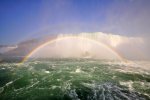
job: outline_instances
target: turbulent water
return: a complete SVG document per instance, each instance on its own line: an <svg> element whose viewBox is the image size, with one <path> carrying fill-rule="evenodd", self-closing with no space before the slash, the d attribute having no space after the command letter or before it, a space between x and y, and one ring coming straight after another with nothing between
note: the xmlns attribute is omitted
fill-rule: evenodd
<svg viewBox="0 0 150 100"><path fill-rule="evenodd" d="M116 61L104 60L82 59L45 59L43 60L34 60L26 62L22 64L12 63L4 63L0 64L0 100L150 100L150 71L142 69L142 68L135 64L124 63Z"/></svg>

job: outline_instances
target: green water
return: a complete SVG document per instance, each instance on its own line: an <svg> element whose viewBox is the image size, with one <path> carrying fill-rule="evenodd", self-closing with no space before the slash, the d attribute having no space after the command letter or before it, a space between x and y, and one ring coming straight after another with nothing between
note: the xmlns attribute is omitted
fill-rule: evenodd
<svg viewBox="0 0 150 100"><path fill-rule="evenodd" d="M0 100L150 100L150 73L145 71L141 72L137 72L135 67L121 63L121 62L106 60L79 59L49 59L45 60L35 60L26 62L23 64L18 66L17 63L0 63ZM129 68L132 70L126 71L117 71L125 69Z"/></svg>

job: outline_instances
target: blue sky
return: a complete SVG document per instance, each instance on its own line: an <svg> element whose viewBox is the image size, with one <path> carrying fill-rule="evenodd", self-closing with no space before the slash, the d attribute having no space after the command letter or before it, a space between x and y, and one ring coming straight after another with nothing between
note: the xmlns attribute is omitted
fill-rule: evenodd
<svg viewBox="0 0 150 100"><path fill-rule="evenodd" d="M40 37L41 36L54 34L65 33L70 33L93 32L103 32L107 33L118 34L128 36L136 36L149 37L150 30L149 25L150 27L150 0L0 0L0 44L13 44L28 38Z"/></svg>

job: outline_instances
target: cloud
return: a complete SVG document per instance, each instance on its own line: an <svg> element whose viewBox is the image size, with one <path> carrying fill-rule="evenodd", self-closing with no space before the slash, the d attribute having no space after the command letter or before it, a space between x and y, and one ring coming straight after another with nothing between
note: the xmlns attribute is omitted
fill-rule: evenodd
<svg viewBox="0 0 150 100"><path fill-rule="evenodd" d="M17 48L19 46L15 45L11 46L12 45L8 46L10 45L0 45L0 53L3 53L8 52Z"/></svg>

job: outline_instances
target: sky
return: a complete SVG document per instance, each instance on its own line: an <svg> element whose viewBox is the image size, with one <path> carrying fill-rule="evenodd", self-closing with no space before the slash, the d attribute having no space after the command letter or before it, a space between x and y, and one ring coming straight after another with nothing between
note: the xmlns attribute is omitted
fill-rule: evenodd
<svg viewBox="0 0 150 100"><path fill-rule="evenodd" d="M121 35L126 36L134 36L134 37L138 36L145 37L148 41L147 37L149 37L150 30L149 25L150 27L150 0L0 0L0 44L14 44L29 38L32 38L54 34L65 33L73 33L75 34L83 32L102 32Z"/></svg>
<svg viewBox="0 0 150 100"><path fill-rule="evenodd" d="M111 46L119 52L125 56L125 58L132 59L150 59L149 50L150 52L150 19L149 21L150 15L150 0L0 0L0 44L3 48L3 45L10 45L12 46L4 49L12 50L17 47L16 45L23 41L27 41L32 39L53 36L57 36L66 34L67 35L78 35L82 37L82 33L83 33L91 37L95 34L100 42L104 42L104 44ZM96 48L90 46L87 48ZM97 38L92 38L93 40L97 39ZM2 50L5 52L6 50Z"/></svg>

